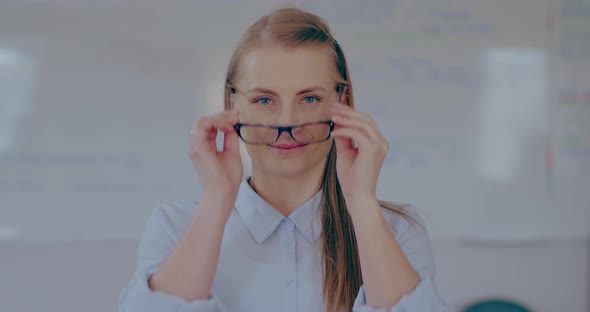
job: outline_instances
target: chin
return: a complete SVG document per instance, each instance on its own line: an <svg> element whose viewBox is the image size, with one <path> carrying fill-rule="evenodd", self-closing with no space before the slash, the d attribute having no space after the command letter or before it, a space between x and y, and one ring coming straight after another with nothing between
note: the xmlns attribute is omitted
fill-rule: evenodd
<svg viewBox="0 0 590 312"><path fill-rule="evenodd" d="M315 155L303 155L299 157L284 158L278 157L265 157L258 162L258 167L262 169L267 174L286 178L300 175L310 171L321 163L323 163L321 157L319 158Z"/></svg>
<svg viewBox="0 0 590 312"><path fill-rule="evenodd" d="M269 173L280 176L286 177L299 175L309 170L314 165L306 163L305 159L292 159L274 159L265 161L264 166Z"/></svg>

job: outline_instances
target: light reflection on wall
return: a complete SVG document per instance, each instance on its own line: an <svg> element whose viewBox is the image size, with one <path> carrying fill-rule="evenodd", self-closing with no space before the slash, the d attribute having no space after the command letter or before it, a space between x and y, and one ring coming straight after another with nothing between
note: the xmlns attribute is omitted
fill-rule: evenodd
<svg viewBox="0 0 590 312"><path fill-rule="evenodd" d="M479 139L479 169L485 178L505 182L510 181L523 160L523 152L531 147L526 145L528 140L537 135L543 135L542 131L546 128L546 119L548 107L548 78L546 54L542 51L534 49L495 49L487 52L484 56L482 63L483 81L481 99L481 131Z"/></svg>
<svg viewBox="0 0 590 312"><path fill-rule="evenodd" d="M0 48L0 148L0 155L9 151L14 141L14 136L16 132L16 124L26 113L31 111L32 104L31 102L37 76L37 71L31 59L12 50Z"/></svg>

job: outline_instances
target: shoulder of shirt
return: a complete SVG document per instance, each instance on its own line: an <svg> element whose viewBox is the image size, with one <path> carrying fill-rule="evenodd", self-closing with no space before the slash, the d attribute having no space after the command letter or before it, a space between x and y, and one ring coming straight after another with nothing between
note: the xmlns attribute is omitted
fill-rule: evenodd
<svg viewBox="0 0 590 312"><path fill-rule="evenodd" d="M197 210L198 200L178 200L172 201L164 202L155 208L153 213L153 217L157 218L159 223L163 224L167 227L171 234L177 238L190 224L194 219ZM398 205L396 206L406 213L411 219L407 219L399 213L385 207L381 207L385 220L397 236L401 235L407 231L410 226L415 226L425 229L424 221L420 214L419 210L415 207L411 205Z"/></svg>
<svg viewBox="0 0 590 312"><path fill-rule="evenodd" d="M163 202L154 209L152 217L156 219L158 223L165 226L172 236L178 238L183 231L188 227L193 220L197 210L198 202L197 200L179 200L173 201Z"/></svg>

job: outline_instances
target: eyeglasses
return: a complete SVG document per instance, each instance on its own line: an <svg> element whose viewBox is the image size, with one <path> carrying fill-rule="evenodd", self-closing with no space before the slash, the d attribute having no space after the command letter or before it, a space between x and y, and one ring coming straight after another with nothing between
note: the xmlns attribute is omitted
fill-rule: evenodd
<svg viewBox="0 0 590 312"><path fill-rule="evenodd" d="M287 132L295 142L302 144L308 144L322 142L328 140L334 128L334 123L329 120L324 121L312 122L291 126L284 126L286 127L255 124L238 123L234 127L239 136L245 143L259 145L263 145L274 144L279 138L283 132Z"/></svg>

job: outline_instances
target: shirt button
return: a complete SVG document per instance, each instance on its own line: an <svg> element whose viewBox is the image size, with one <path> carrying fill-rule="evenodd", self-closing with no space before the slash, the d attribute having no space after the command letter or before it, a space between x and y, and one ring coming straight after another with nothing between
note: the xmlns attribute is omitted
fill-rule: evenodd
<svg viewBox="0 0 590 312"><path fill-rule="evenodd" d="M292 286L294 283L294 279L290 278L288 278L285 282L287 286Z"/></svg>
<svg viewBox="0 0 590 312"><path fill-rule="evenodd" d="M285 219L285 225L286 225L288 229L293 230L295 227L294 223L289 219L287 219L289 218Z"/></svg>
<svg viewBox="0 0 590 312"><path fill-rule="evenodd" d="M286 246L290 246L293 242L292 239L287 239L284 241L284 245Z"/></svg>

